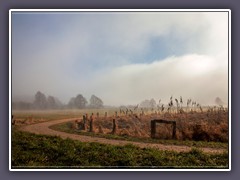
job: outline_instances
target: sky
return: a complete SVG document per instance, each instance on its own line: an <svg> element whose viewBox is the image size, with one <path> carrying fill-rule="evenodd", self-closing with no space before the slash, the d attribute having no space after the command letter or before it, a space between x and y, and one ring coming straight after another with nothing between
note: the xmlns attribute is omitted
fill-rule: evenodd
<svg viewBox="0 0 240 180"><path fill-rule="evenodd" d="M64 103L68 103L71 97L81 94L88 100L93 94L101 98L105 105L135 105L146 99L154 98L158 102L159 98L164 103L168 103L170 96L178 99L181 95L185 101L190 98L204 105L212 104L216 97L220 97L223 102L228 103L228 12L12 12L11 20L12 86L12 100L25 100L35 95L37 91L57 97Z"/></svg>

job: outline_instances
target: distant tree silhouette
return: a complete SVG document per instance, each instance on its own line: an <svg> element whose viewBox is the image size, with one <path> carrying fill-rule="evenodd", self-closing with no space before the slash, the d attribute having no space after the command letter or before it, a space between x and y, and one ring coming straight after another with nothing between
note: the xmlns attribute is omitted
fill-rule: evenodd
<svg viewBox="0 0 240 180"><path fill-rule="evenodd" d="M75 106L75 97L73 97L69 100L68 107L70 108L74 108Z"/></svg>
<svg viewBox="0 0 240 180"><path fill-rule="evenodd" d="M140 103L140 107L151 108L155 108L156 106L156 102L153 98L150 100L145 100Z"/></svg>
<svg viewBox="0 0 240 180"><path fill-rule="evenodd" d="M35 94L35 98L34 103L33 103L35 108L40 109L46 109L47 107L47 99L45 95L39 91Z"/></svg>
<svg viewBox="0 0 240 180"><path fill-rule="evenodd" d="M34 105L31 103L21 101L19 102L12 102L12 108L18 110L29 110L33 108L32 106Z"/></svg>
<svg viewBox="0 0 240 180"><path fill-rule="evenodd" d="M156 106L156 101L152 98L149 102L149 104L150 108L155 108Z"/></svg>
<svg viewBox="0 0 240 180"><path fill-rule="evenodd" d="M90 102L89 107L94 108L99 108L103 107L103 101L98 97L94 95L92 95L90 99Z"/></svg>
<svg viewBox="0 0 240 180"><path fill-rule="evenodd" d="M218 97L216 97L215 102L216 104L222 106L220 105L224 105L224 102Z"/></svg>
<svg viewBox="0 0 240 180"><path fill-rule="evenodd" d="M87 101L85 97L84 97L80 94L75 97L71 98L68 104L68 107L71 108L77 108L81 109L86 107L87 103Z"/></svg>
<svg viewBox="0 0 240 180"><path fill-rule="evenodd" d="M48 104L48 108L53 109L57 108L56 102L54 97L52 96L48 96L47 100Z"/></svg>
<svg viewBox="0 0 240 180"><path fill-rule="evenodd" d="M48 96L47 101L47 105L48 109L57 109L62 107L63 106L60 100L59 101L56 97L50 96Z"/></svg>
<svg viewBox="0 0 240 180"><path fill-rule="evenodd" d="M85 108L87 103L86 97L85 99L81 94L80 94L76 96L75 100L75 104L76 108Z"/></svg>

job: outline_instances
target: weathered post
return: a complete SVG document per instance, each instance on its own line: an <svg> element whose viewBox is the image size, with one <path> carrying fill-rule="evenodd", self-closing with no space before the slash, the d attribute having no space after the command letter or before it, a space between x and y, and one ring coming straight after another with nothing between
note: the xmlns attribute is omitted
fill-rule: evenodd
<svg viewBox="0 0 240 180"><path fill-rule="evenodd" d="M92 115L90 117L90 125L89 132L93 132L93 112Z"/></svg>
<svg viewBox="0 0 240 180"><path fill-rule="evenodd" d="M155 138L156 130L156 123L153 119L151 122L151 138Z"/></svg>
<svg viewBox="0 0 240 180"><path fill-rule="evenodd" d="M112 134L116 134L117 127L116 126L116 122L114 118L113 120L113 125Z"/></svg>
<svg viewBox="0 0 240 180"><path fill-rule="evenodd" d="M105 118L107 118L107 112L105 112Z"/></svg>
<svg viewBox="0 0 240 180"><path fill-rule="evenodd" d="M97 114L97 118L99 118L99 112L97 112L96 116Z"/></svg>
<svg viewBox="0 0 240 180"><path fill-rule="evenodd" d="M83 130L86 130L86 117L87 116L83 115Z"/></svg>
<svg viewBox="0 0 240 180"><path fill-rule="evenodd" d="M83 115L83 122L85 125L86 121L86 117L87 116Z"/></svg>

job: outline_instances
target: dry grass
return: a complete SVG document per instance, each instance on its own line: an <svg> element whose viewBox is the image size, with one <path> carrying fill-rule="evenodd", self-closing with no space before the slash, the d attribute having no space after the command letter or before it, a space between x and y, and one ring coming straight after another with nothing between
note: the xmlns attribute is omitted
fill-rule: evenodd
<svg viewBox="0 0 240 180"><path fill-rule="evenodd" d="M120 116L115 116L115 109L99 109L89 110L85 110L73 111L65 110L41 112L18 112L14 114L16 121L16 125L23 125L58 119L75 118L78 122L82 122L82 117L86 112L90 115L92 112L95 114L99 112L99 117L94 116L94 120L93 122L94 128L94 132L98 133L109 134L112 132L113 124L112 120L116 119L117 130L116 130L115 134L120 136L141 137L147 138L151 136L150 121L156 119L172 120L176 121L177 126L176 133L176 138L179 140L214 141L219 142L228 142L228 135L229 131L228 122L228 111L219 109L214 110L198 111L181 112L181 113L174 112L170 113L166 112L157 113L152 111L147 112L145 111L143 116L141 111L137 111L128 115L119 113ZM171 139L172 128L171 125L166 125L157 125L157 137L161 139ZM87 121L86 126L86 130L90 129L89 128L89 121ZM73 124L68 127L75 128L77 127ZM104 117L105 112L108 112L108 117Z"/></svg>
<svg viewBox="0 0 240 180"><path fill-rule="evenodd" d="M150 125L150 121L154 119L175 120L177 125L176 137L179 140L214 141L219 142L228 142L228 112L218 111L214 112L194 112L182 114L178 113L166 113L159 115L154 114L150 115L143 115L139 117L135 115L121 116L116 118L117 128L116 134L121 136L144 137L150 137L151 132ZM102 117L97 118L99 119L95 119L94 124L95 128L101 127L101 132L107 134L111 132L113 126L112 121L113 117L104 118ZM171 139L172 135L172 125L159 124L157 127L157 137L161 139Z"/></svg>

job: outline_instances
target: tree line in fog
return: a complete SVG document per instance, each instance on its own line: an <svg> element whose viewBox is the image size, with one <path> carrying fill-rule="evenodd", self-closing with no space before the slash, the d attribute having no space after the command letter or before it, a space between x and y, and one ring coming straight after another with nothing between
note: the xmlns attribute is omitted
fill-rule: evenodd
<svg viewBox="0 0 240 180"><path fill-rule="evenodd" d="M93 94L89 100L89 102L82 94L78 94L76 97L72 97L69 101L68 104L64 104L57 98L51 95L47 96L43 93L39 91L35 94L34 99L35 100L31 103L22 101L16 102L12 102L12 109L25 110L37 109L41 110L48 109L63 109L68 108L75 109L94 108L102 108L103 106L103 101L98 97L94 95Z"/></svg>

